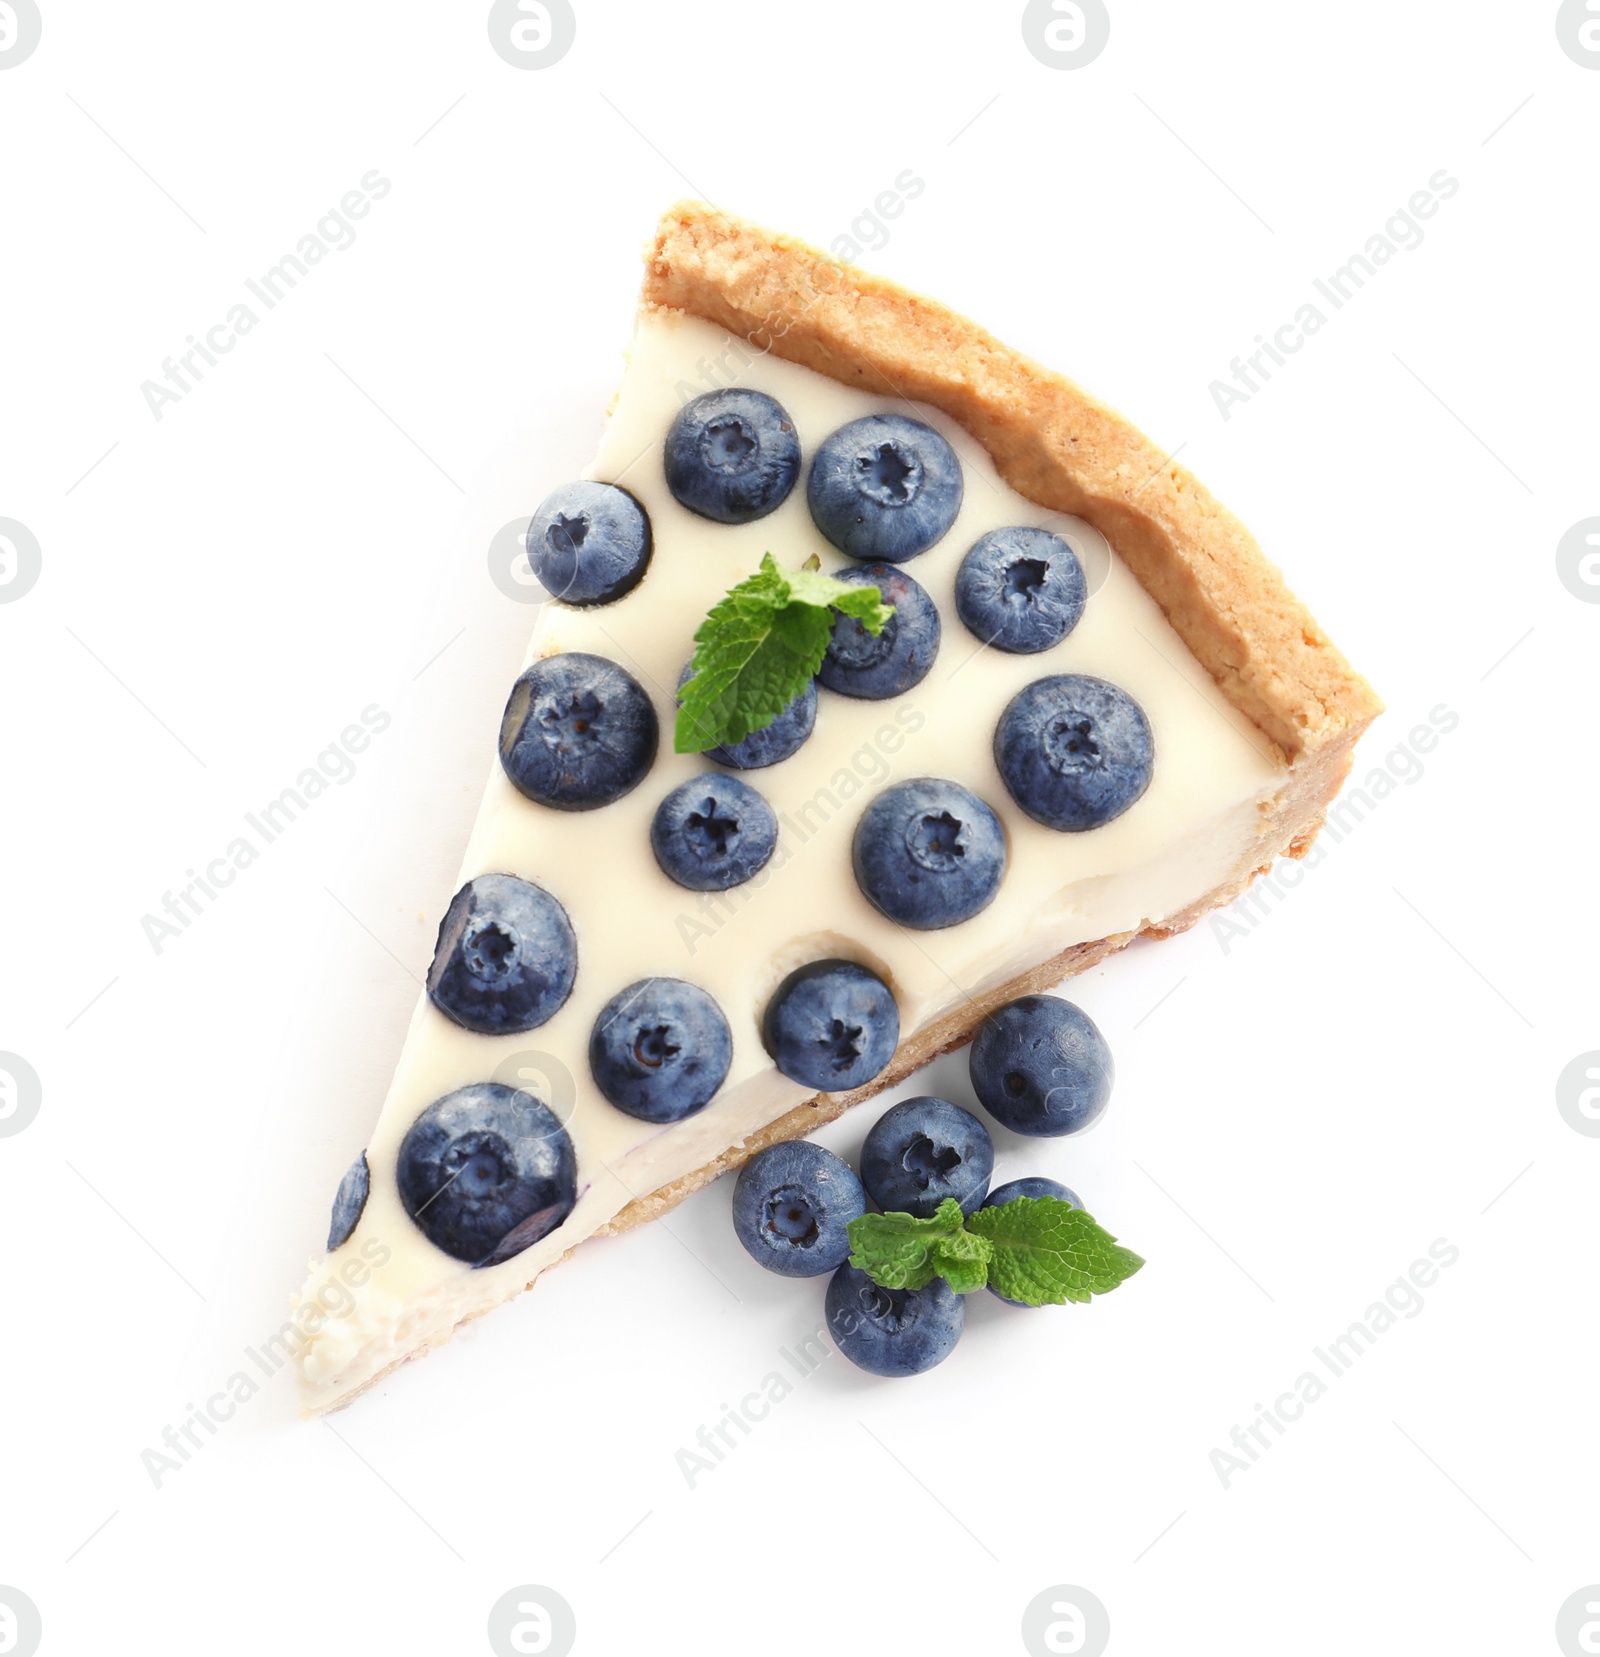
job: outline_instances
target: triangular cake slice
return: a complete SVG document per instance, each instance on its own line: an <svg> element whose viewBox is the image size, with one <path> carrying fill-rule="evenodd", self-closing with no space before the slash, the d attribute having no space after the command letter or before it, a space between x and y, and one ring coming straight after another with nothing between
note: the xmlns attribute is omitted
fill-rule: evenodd
<svg viewBox="0 0 1600 1657"><path fill-rule="evenodd" d="M667 214L650 249L630 360L589 478L613 490L563 493L529 531L570 601L543 605L432 969L376 1126L337 1196L329 1250L294 1305L305 1408L328 1411L525 1287L583 1240L638 1225L775 1140L799 1137L968 1038L988 1010L1089 967L1137 936L1168 936L1239 893L1278 856L1303 854L1379 705L1230 512L1113 411L936 303L699 203ZM673 749L677 693L700 623L769 553L781 568L877 569L896 610L901 679L871 675L878 644L858 627L833 689L825 673L799 747L774 763L743 770ZM1121 701L1074 711L1070 690L1125 700L1153 755L1143 776L1085 819L1051 790L1077 766L1117 769ZM1076 582L1076 620L1061 637L1010 638L1005 618ZM1044 696L1042 725L997 749L996 728L1029 696ZM780 999L814 1050L784 1057ZM860 852L887 818L888 873ZM925 519L888 511L921 490ZM848 509L853 477L881 505ZM707 891L689 864L703 855L718 871ZM653 1080L677 1069L678 1093Z"/></svg>

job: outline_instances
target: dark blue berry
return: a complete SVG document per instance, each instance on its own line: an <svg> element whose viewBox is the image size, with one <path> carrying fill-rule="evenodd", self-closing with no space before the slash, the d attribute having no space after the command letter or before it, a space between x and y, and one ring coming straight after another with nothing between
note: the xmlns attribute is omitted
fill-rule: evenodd
<svg viewBox="0 0 1600 1657"><path fill-rule="evenodd" d="M791 492L800 470L800 445L792 420L777 400L754 390L735 388L705 393L684 406L673 420L665 442L664 465L667 484L680 505L699 515L723 524L745 524L773 512Z"/></svg>
<svg viewBox="0 0 1600 1657"><path fill-rule="evenodd" d="M634 788L653 764L658 744L657 716L648 696L630 673L608 659L578 651L545 658L523 672L516 682L506 708L500 734L500 758L507 775L520 792L536 802L562 810L588 810L609 804Z"/></svg>
<svg viewBox="0 0 1600 1657"><path fill-rule="evenodd" d="M748 881L768 863L777 844L778 819L762 794L741 779L709 771L678 786L660 804L651 823L651 843L657 861L664 873L679 885L694 891L723 891Z"/></svg>
<svg viewBox="0 0 1600 1657"><path fill-rule="evenodd" d="M960 923L986 908L997 894L1007 866L1007 847L998 817L982 800L958 784L924 777L897 784L879 794L862 814L852 843L852 860L858 886L871 903L894 922L917 929L937 929Z"/></svg>
<svg viewBox="0 0 1600 1657"><path fill-rule="evenodd" d="M555 1114L531 1095L497 1083L469 1085L441 1098L421 1113L403 1138L397 1161L397 1181L402 1204L418 1228L445 1254L474 1266L495 1265L527 1249L561 1224L577 1202L576 1161L571 1141Z"/></svg>
<svg viewBox="0 0 1600 1657"><path fill-rule="evenodd" d="M1100 1030L1078 1006L1057 996L1029 995L1016 999L987 1016L976 1031L969 1053L969 1074L979 1101L1001 1124L1025 1136L1060 1136L1080 1131L1099 1117L1109 1102L1115 1071L1111 1052Z"/></svg>
<svg viewBox="0 0 1600 1657"><path fill-rule="evenodd" d="M856 419L832 434L817 451L808 476L807 501L816 527L836 547L855 558L901 563L928 549L950 529L962 505L963 481L960 464L948 441L929 426L900 414L879 414Z"/></svg>
<svg viewBox="0 0 1600 1657"><path fill-rule="evenodd" d="M733 1219L737 1237L752 1258L769 1270L791 1277L814 1277L838 1268L852 1253L847 1226L866 1211L866 1197L860 1180L844 1161L825 1149L805 1140L770 1145L750 1160L740 1172L733 1195Z"/></svg>
<svg viewBox="0 0 1600 1657"><path fill-rule="evenodd" d="M576 939L564 907L544 889L509 874L486 874L469 881L455 896L442 923L426 989L433 1004L453 1022L483 1035L524 1033L546 1022L565 1003L574 984L577 962Z"/></svg>
<svg viewBox="0 0 1600 1657"><path fill-rule="evenodd" d="M919 1218L931 1218L945 1198L954 1198L966 1214L981 1206L993 1168L993 1148L989 1134L977 1117L946 1100L920 1095L891 1107L869 1131L861 1153L861 1178L870 1197L885 1212L904 1212Z"/></svg>
<svg viewBox="0 0 1600 1657"><path fill-rule="evenodd" d="M714 999L701 988L671 977L652 977L633 984L614 996L599 1013L590 1036L589 1059L594 1082L611 1104L628 1115L647 1122L664 1124L681 1120L704 1108L720 1087L731 1064L732 1038L728 1023Z"/></svg>
<svg viewBox="0 0 1600 1657"><path fill-rule="evenodd" d="M864 1085L882 1072L894 1054L899 1038L899 1011L889 987L874 973L850 960L829 959L812 962L788 974L770 1000L763 1019L763 1042L782 1075L819 1091L844 1092Z"/></svg>
<svg viewBox="0 0 1600 1657"><path fill-rule="evenodd" d="M526 544L530 567L547 593L574 606L606 604L622 596L639 583L649 562L652 548L651 524L643 508L631 494L615 485L579 480L559 487L538 506L528 529Z"/></svg>
<svg viewBox="0 0 1600 1657"><path fill-rule="evenodd" d="M1151 781L1154 753L1152 733L1141 707L1125 692L1101 679L1079 675L1059 675L1035 681L1017 694L1001 716L994 739L994 758L1012 798L1023 811L1046 826L1068 832L1092 830L1119 817L1141 797Z"/></svg>
<svg viewBox="0 0 1600 1657"><path fill-rule="evenodd" d="M894 612L878 635L870 634L857 619L841 613L835 616L830 642L817 678L824 686L841 694L864 699L887 699L898 695L920 683L932 666L940 645L941 627L937 606L918 582L889 563L875 563L833 572L836 579L852 585L875 586Z"/></svg>
<svg viewBox="0 0 1600 1657"><path fill-rule="evenodd" d="M353 1232L361 1217L369 1195L370 1171L364 1149L342 1177L332 1206L327 1244L328 1252L338 1249Z"/></svg>
<svg viewBox="0 0 1600 1657"><path fill-rule="evenodd" d="M990 1192L981 1206L985 1208L998 1207L1018 1198L1040 1199L1049 1197L1066 1202L1074 1208L1082 1208L1082 1202L1072 1190L1059 1182L1042 1176L1026 1176L1008 1182Z"/></svg>
<svg viewBox="0 0 1600 1657"><path fill-rule="evenodd" d="M959 616L972 633L988 645L1011 653L1034 653L1054 647L1072 631L1083 613L1088 587L1077 555L1066 541L1040 528L1014 527L992 531L980 538L967 554L958 571L954 595Z"/></svg>
<svg viewBox="0 0 1600 1657"><path fill-rule="evenodd" d="M935 1277L924 1289L895 1291L881 1287L866 1273L846 1263L832 1276L825 1299L825 1314L830 1331L841 1352L855 1365L881 1377L896 1378L924 1372L945 1359L954 1348L964 1328L965 1302L943 1277Z"/></svg>
<svg viewBox="0 0 1600 1657"><path fill-rule="evenodd" d="M814 680L770 725L751 731L737 744L720 744L703 751L706 758L735 769L746 770L766 768L788 758L800 748L812 734L817 712L817 685ZM692 662L681 671L677 687L680 692L692 675Z"/></svg>

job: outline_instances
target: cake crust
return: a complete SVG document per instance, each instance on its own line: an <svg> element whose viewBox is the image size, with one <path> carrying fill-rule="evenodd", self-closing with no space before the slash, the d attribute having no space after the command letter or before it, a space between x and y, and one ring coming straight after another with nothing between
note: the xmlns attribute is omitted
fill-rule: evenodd
<svg viewBox="0 0 1600 1657"><path fill-rule="evenodd" d="M667 211L647 252L640 310L681 311L719 325L749 344L848 384L931 405L957 422L987 450L1007 484L1044 508L1083 517L1101 531L1244 721L1266 736L1288 764L1283 788L1263 807L1257 836L1227 879L1181 914L1133 931L1078 944L961 1006L901 1044L886 1070L865 1087L845 1094L818 1094L692 1173L635 1200L594 1235L613 1235L653 1219L772 1143L805 1136L944 1053L966 1044L986 1014L1017 996L1047 990L1144 936L1164 937L1191 927L1209 910L1231 902L1280 856L1303 856L1350 768L1355 741L1383 708L1377 696L1327 638L1243 525L1126 420L1064 377L1017 353L948 308L832 258L800 240L765 230L699 202L684 201ZM355 1387L306 1407L308 1415L342 1408L405 1362L446 1342L454 1330L434 1336Z"/></svg>
<svg viewBox="0 0 1600 1657"><path fill-rule="evenodd" d="M1007 484L1047 509L1083 517L1101 530L1235 708L1293 761L1308 749L1354 739L1383 708L1376 695L1329 640L1242 523L1128 421L1056 371L1045 368L935 301L839 261L797 239L755 226L700 202L682 201L666 212L647 252L642 304L686 311L724 327L752 345L846 383L933 406L956 421L988 451Z"/></svg>

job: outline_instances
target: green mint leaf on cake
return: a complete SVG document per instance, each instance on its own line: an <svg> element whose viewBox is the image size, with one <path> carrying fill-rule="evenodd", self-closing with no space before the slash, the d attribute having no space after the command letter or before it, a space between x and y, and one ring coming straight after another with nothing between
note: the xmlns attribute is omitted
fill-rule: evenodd
<svg viewBox="0 0 1600 1657"><path fill-rule="evenodd" d="M843 583L821 573L815 556L800 570L784 569L767 553L758 572L738 584L714 607L696 632L692 676L683 688L675 728L675 750L681 753L699 753L721 744L733 745L773 722L802 694L821 666L830 639L835 611L855 617L870 634L879 635L893 612L876 587Z"/></svg>
<svg viewBox="0 0 1600 1657"><path fill-rule="evenodd" d="M1142 1267L1144 1259L1120 1245L1086 1212L1054 1197L1035 1198L1019 1197L996 1208L980 1209L966 1220L967 1228L993 1245L987 1283L1004 1297L1031 1306L1088 1301L1092 1295L1111 1291Z"/></svg>
<svg viewBox="0 0 1600 1657"><path fill-rule="evenodd" d="M920 1219L901 1212L862 1215L849 1224L848 1233L852 1248L850 1263L869 1274L880 1286L893 1289L921 1289L938 1276L944 1276L959 1293L971 1292L985 1285L991 1244L965 1230L961 1208L953 1198L946 1198L932 1218Z"/></svg>

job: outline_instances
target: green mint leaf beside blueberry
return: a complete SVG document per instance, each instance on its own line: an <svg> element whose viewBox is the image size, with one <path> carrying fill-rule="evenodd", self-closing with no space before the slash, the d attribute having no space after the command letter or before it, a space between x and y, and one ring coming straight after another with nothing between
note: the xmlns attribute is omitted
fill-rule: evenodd
<svg viewBox="0 0 1600 1657"><path fill-rule="evenodd" d="M1018 1196L965 1217L955 1199L946 1197L933 1217L924 1220L905 1213L865 1214L849 1224L850 1264L887 1290L921 1290L939 1276L959 1295L989 1287L1002 1298L1027 1307L1088 1301L1093 1294L1109 1292L1141 1268L1143 1259L1120 1245L1083 1210L1062 1198Z"/></svg>
<svg viewBox="0 0 1600 1657"><path fill-rule="evenodd" d="M893 612L883 604L880 592L871 586L850 582L824 574L818 569L803 566L797 570L783 572L789 589L789 602L811 606L826 613L830 608L862 621L869 631L880 632ZM820 562L814 556L806 563ZM830 632L833 618L828 617Z"/></svg>
<svg viewBox="0 0 1600 1657"><path fill-rule="evenodd" d="M936 1274L944 1279L956 1294L972 1293L985 1287L992 1269L993 1246L983 1237L962 1227L950 1236L938 1239L930 1252L930 1262Z"/></svg>
<svg viewBox="0 0 1600 1657"><path fill-rule="evenodd" d="M1083 1208L1082 1202L1072 1190L1060 1182L1041 1176L1025 1176L1008 1182L991 1191L982 1206L986 1208L997 1208L1021 1196L1035 1198L1056 1197L1075 1208ZM1008 1304L1029 1309L1026 1302L1005 1297L995 1288L991 1271L988 1291Z"/></svg>
<svg viewBox="0 0 1600 1657"><path fill-rule="evenodd" d="M1023 1196L996 1207L981 1209L967 1221L970 1229L993 1245L988 1282L1001 1297L1030 1306L1088 1301L1093 1294L1110 1292L1144 1265L1143 1258L1123 1247L1085 1211L1055 1197L1033 1198Z"/></svg>
<svg viewBox="0 0 1600 1657"><path fill-rule="evenodd" d="M736 751L751 735L786 719L803 726L786 752L744 758L744 766L774 763L806 738L815 715L815 679L831 640L837 614L853 618L870 634L880 634L893 614L876 587L846 583L810 570L785 570L767 553L758 572L737 585L715 606L695 634L696 650L681 690L674 745L680 753L702 753L719 748Z"/></svg>
<svg viewBox="0 0 1600 1657"><path fill-rule="evenodd" d="M849 1224L848 1233L851 1245L850 1264L868 1274L880 1286L893 1289L922 1289L937 1276L944 1276L957 1288L952 1271L966 1280L976 1276L971 1288L984 1287L986 1263L993 1247L984 1239L968 1236L964 1230L964 1215L957 1200L947 1196L930 1218L919 1218L907 1213L864 1214Z"/></svg>
<svg viewBox="0 0 1600 1657"><path fill-rule="evenodd" d="M808 681L802 691L768 723L751 729L741 740L720 742L703 750L707 759L736 770L754 770L777 764L797 751L810 737L815 723L818 701L816 681ZM693 661L685 664L679 676L677 688L681 696L694 671Z"/></svg>

